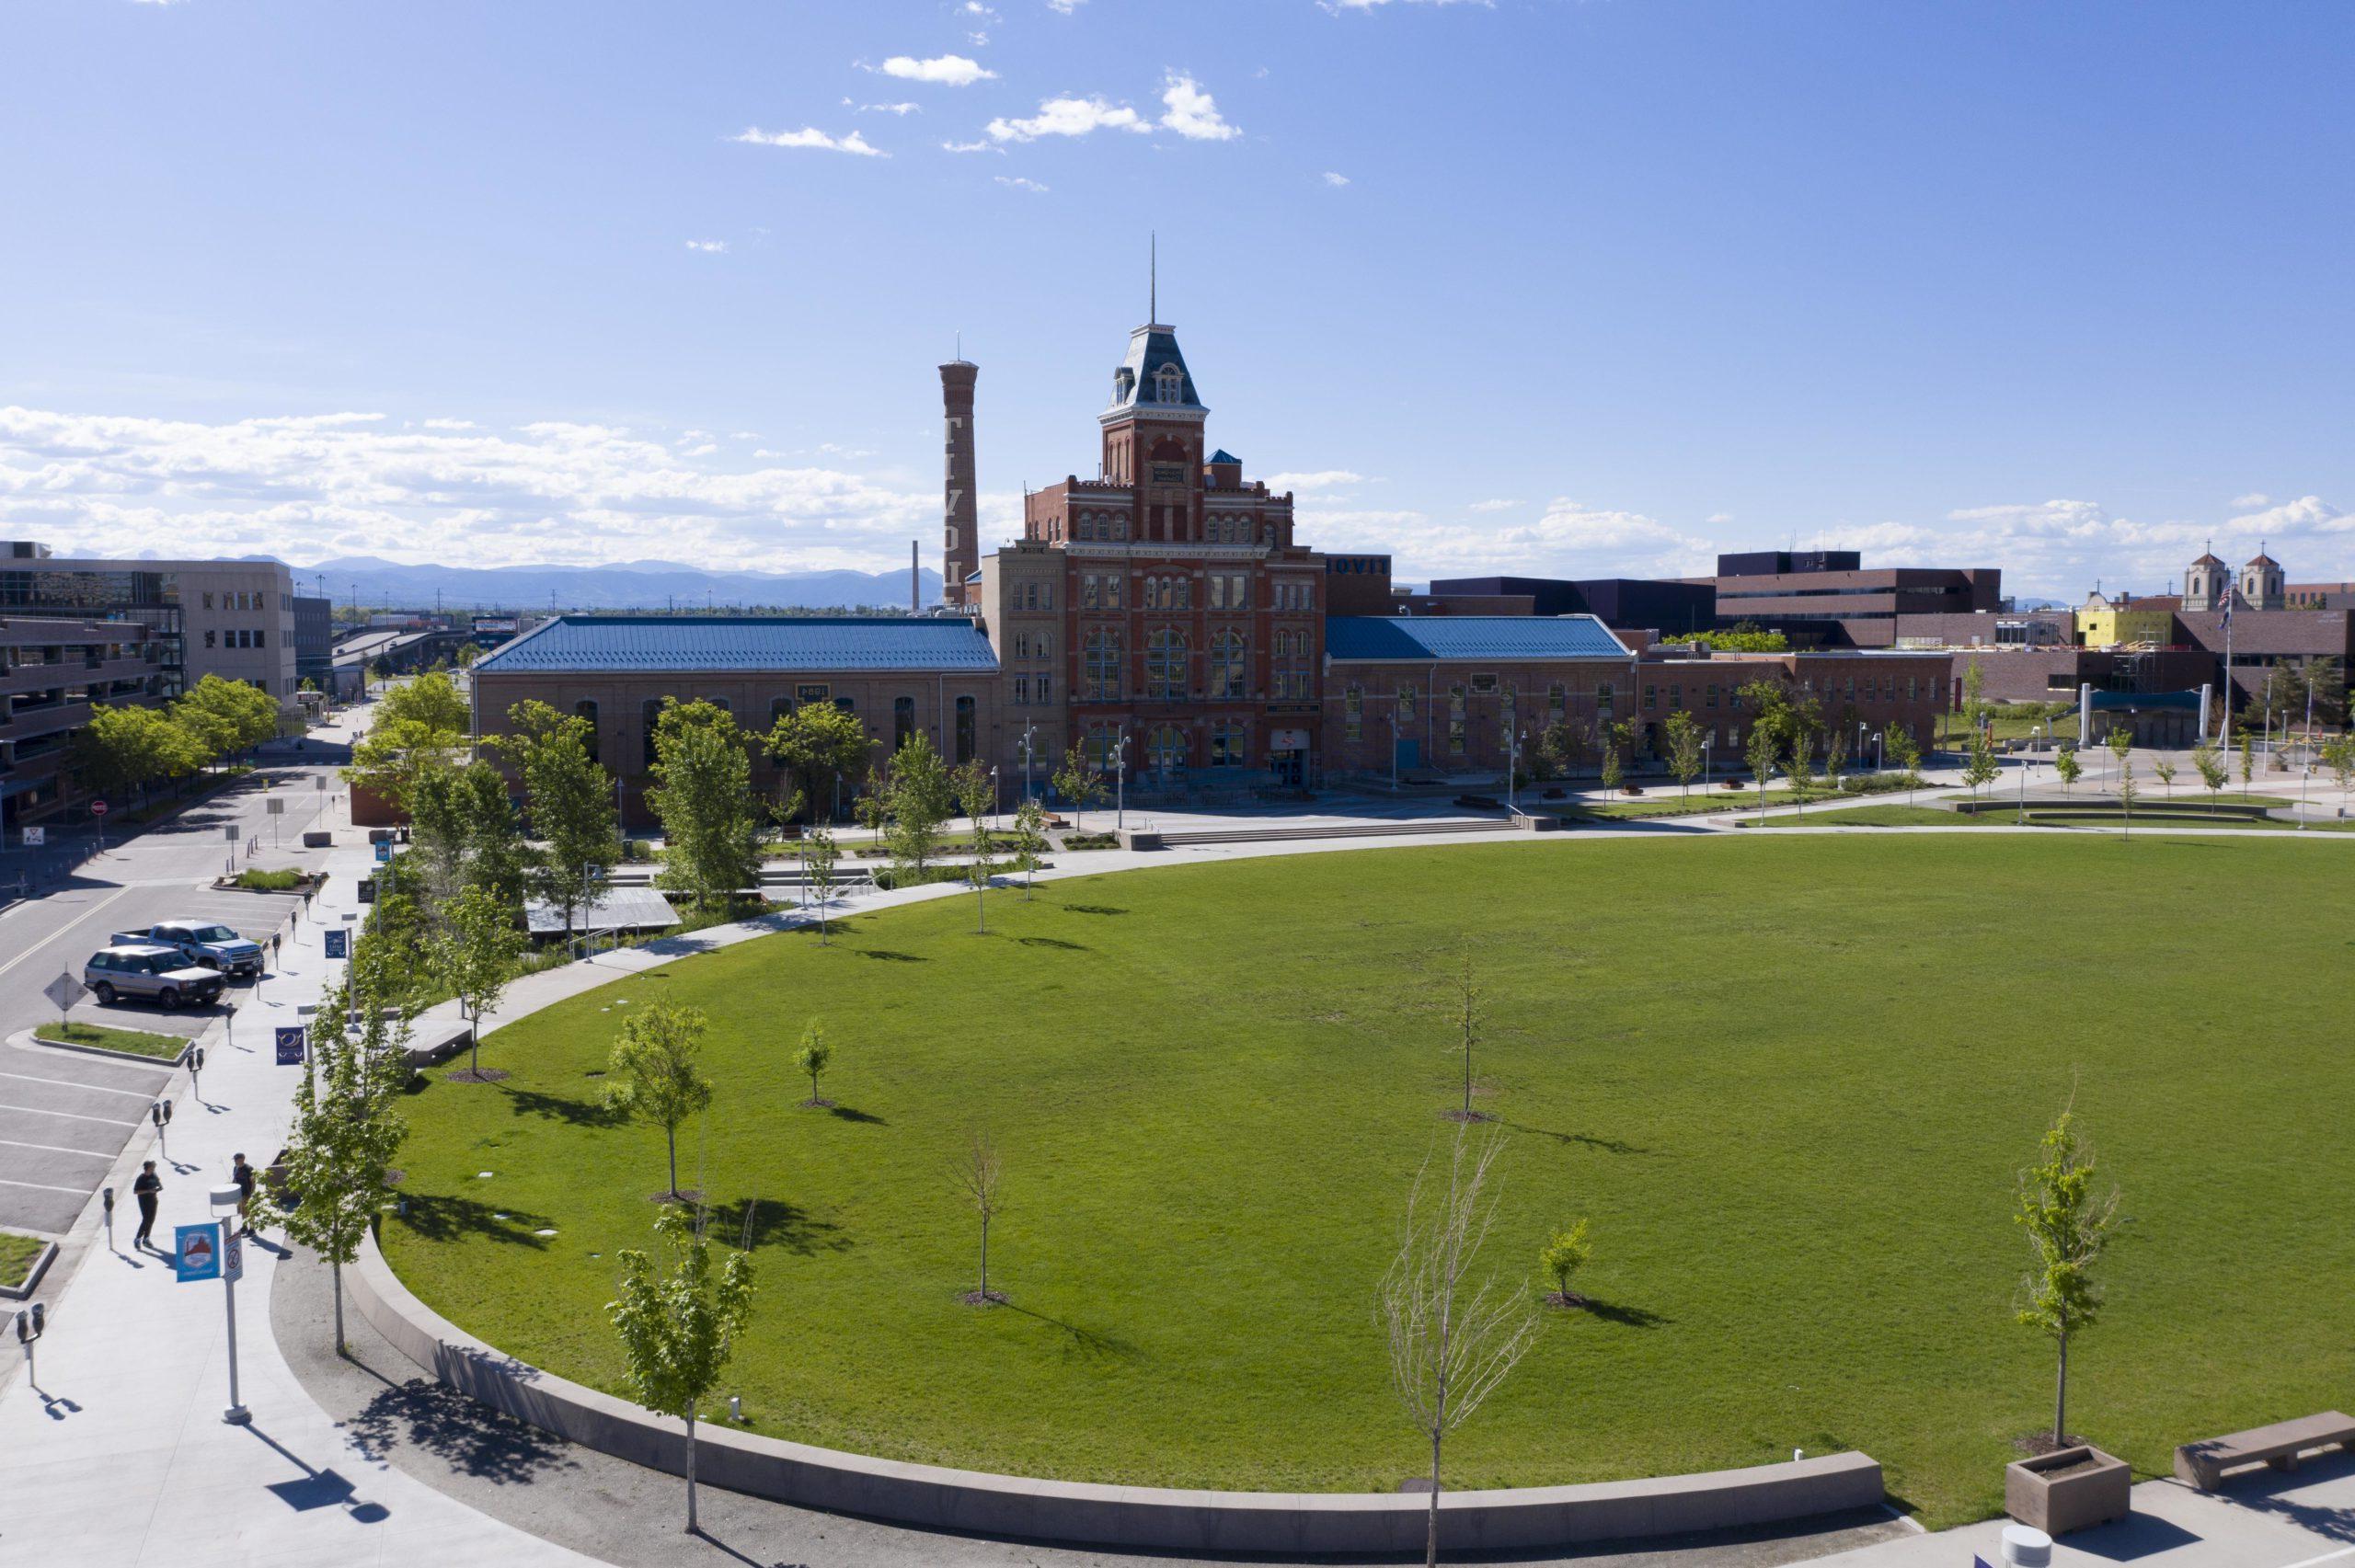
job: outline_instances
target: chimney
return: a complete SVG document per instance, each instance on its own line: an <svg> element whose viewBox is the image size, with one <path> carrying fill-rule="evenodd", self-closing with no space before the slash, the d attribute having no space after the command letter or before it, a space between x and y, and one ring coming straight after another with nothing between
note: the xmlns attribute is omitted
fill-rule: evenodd
<svg viewBox="0 0 2355 1568"><path fill-rule="evenodd" d="M920 613L922 609L920 584L920 541L911 539L911 614Z"/></svg>
<svg viewBox="0 0 2355 1568"><path fill-rule="evenodd" d="M960 358L939 367L944 398L946 449L944 510L944 600L954 609L966 603L966 584L978 569L977 506L975 494L974 388L979 367Z"/></svg>

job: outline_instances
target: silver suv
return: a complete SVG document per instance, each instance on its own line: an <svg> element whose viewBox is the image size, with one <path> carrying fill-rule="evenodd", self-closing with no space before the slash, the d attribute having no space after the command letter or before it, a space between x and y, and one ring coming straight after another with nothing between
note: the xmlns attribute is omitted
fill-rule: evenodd
<svg viewBox="0 0 2355 1568"><path fill-rule="evenodd" d="M187 1002L209 1005L219 998L226 982L219 971L189 964L176 949L155 944L116 944L98 952L86 961L83 979L101 1005L111 1005L121 999L152 1000L166 1010L174 1010Z"/></svg>

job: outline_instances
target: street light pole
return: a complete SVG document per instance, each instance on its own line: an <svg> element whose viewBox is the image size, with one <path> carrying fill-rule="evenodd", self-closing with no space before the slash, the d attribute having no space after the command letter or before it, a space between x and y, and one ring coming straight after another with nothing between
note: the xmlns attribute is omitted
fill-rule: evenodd
<svg viewBox="0 0 2355 1568"><path fill-rule="evenodd" d="M1124 727L1118 732L1118 742L1115 760L1116 784L1116 832L1124 830L1125 819L1125 758L1127 740Z"/></svg>

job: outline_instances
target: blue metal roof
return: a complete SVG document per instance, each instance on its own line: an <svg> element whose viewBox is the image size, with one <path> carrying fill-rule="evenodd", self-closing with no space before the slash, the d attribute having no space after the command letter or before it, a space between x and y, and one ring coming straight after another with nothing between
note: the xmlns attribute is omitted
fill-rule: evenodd
<svg viewBox="0 0 2355 1568"><path fill-rule="evenodd" d="M819 617L694 617L565 615L554 618L477 662L473 669L482 673L867 670L996 670L994 652L973 621L966 618Z"/></svg>
<svg viewBox="0 0 2355 1568"><path fill-rule="evenodd" d="M1219 448L1207 462L1212 464L1221 464L1240 465L1241 460L1228 452L1224 448Z"/></svg>
<svg viewBox="0 0 2355 1568"><path fill-rule="evenodd" d="M1327 653L1334 660L1524 661L1582 658L1626 659L1628 651L1596 617L1582 614L1548 617L1522 616L1327 617L1325 629Z"/></svg>

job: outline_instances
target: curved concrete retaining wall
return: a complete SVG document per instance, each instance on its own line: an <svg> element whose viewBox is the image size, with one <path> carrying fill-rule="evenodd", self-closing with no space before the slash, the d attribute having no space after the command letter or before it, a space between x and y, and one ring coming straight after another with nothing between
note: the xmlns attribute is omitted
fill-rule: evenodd
<svg viewBox="0 0 2355 1568"><path fill-rule="evenodd" d="M1089 1545L1204 1552L1298 1553L1420 1551L1428 1499L1419 1494L1273 1494L1190 1491L1042 1481L885 1460L755 1436L715 1424L698 1424L697 1478L725 1488L814 1508L939 1529ZM1452 1551L1514 1551L1785 1521L1882 1504L1885 1492L1878 1461L1852 1453L1734 1471L1586 1485L1451 1493L1442 1496L1442 1542ZM682 1424L534 1368L470 1337L424 1306L396 1278L372 1238L350 1275L360 1310L396 1348L445 1383L500 1411L587 1447L656 1469L683 1473L685 1448Z"/></svg>

